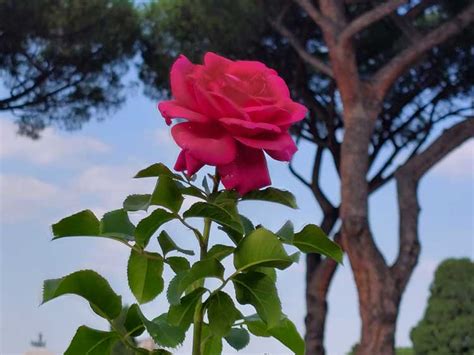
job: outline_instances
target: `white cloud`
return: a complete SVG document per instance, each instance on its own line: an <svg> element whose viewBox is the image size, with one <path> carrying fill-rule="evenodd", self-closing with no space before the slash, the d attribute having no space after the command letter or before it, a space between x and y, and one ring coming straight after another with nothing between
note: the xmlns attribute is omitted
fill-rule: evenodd
<svg viewBox="0 0 474 355"><path fill-rule="evenodd" d="M111 148L104 143L94 138L82 136L76 136L60 134L52 128L48 128L43 131L41 139L34 140L21 136L17 134L17 128L12 121L5 119L0 119L0 159L18 159L40 165L45 165L74 158L86 157L91 154L101 154L109 151Z"/></svg>
<svg viewBox="0 0 474 355"><path fill-rule="evenodd" d="M53 185L33 177L17 175L10 175L2 174L0 177L0 188L1 192L0 203L0 214L4 222L9 223L13 223L26 218L32 215L42 215L44 212L44 206L49 204L52 199L57 198L60 194L60 189Z"/></svg>
<svg viewBox="0 0 474 355"><path fill-rule="evenodd" d="M143 193L151 193L154 187L155 179L134 179L132 178L140 168L134 165L121 165L119 166L92 166L88 168L72 182L71 191L77 194L92 196L96 201L100 210L108 210L122 207L123 200L130 194Z"/></svg>
<svg viewBox="0 0 474 355"><path fill-rule="evenodd" d="M440 176L456 179L462 179L466 178L471 179L474 177L474 140L469 140L449 155L443 160L433 168L433 173Z"/></svg>

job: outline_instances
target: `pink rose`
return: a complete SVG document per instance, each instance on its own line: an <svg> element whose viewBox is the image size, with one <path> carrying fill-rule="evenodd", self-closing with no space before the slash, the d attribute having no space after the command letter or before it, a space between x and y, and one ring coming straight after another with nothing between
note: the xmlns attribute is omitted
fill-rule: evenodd
<svg viewBox="0 0 474 355"><path fill-rule="evenodd" d="M192 175L205 165L216 166L226 189L236 189L240 194L269 185L271 182L265 158L264 152L276 160L289 161L298 148L288 132L289 127L294 123L303 119L307 112L306 107L292 100L286 83L274 70L257 61L232 61L209 51L205 56L203 65L193 64L182 54L171 67L171 89L174 100L160 102L158 108L169 126L172 119L177 118L187 120L173 125L171 132L174 139L182 150L176 162L175 169Z"/></svg>

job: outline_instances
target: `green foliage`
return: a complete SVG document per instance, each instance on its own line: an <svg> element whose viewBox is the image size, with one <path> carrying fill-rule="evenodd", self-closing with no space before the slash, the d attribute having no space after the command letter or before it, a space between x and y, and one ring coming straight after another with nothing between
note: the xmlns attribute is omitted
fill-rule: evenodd
<svg viewBox="0 0 474 355"><path fill-rule="evenodd" d="M176 275L174 279L170 282L167 293L168 300L171 305L176 305L180 303L180 298L186 289L191 286L194 282L199 281L204 278L212 277L221 279L223 278L224 268L218 260L213 258L211 259L207 259L196 262L191 268Z"/></svg>
<svg viewBox="0 0 474 355"><path fill-rule="evenodd" d="M255 230L244 238L239 244L234 253L234 265L236 269L243 271L258 266L264 266L275 267L280 269L284 269L290 266L293 262L292 258L290 258L283 247L282 242L271 232L263 228L260 228Z"/></svg>
<svg viewBox="0 0 474 355"><path fill-rule="evenodd" d="M89 210L84 210L63 219L57 223L52 225L52 232L55 239L72 236L94 236L100 234L100 223L96 216Z"/></svg>
<svg viewBox="0 0 474 355"><path fill-rule="evenodd" d="M127 212L123 209L119 209L114 211L108 212L104 215L100 223L100 235L126 239L133 239L135 227L129 220Z"/></svg>
<svg viewBox="0 0 474 355"><path fill-rule="evenodd" d="M224 337L226 338L225 339L230 346L237 350L241 350L247 346L250 340L250 336L247 330L243 328L232 328L228 335Z"/></svg>
<svg viewBox="0 0 474 355"><path fill-rule="evenodd" d="M138 245L142 247L146 247L149 241L153 235L163 224L172 220L176 217L171 213L163 209L159 209L154 210L150 215L140 221L137 226L135 232L135 238Z"/></svg>
<svg viewBox="0 0 474 355"><path fill-rule="evenodd" d="M169 347L174 348L180 345L184 341L185 335L185 330L179 327L170 324L167 319L167 314L163 314L156 318L150 321L140 312L141 319L145 327L150 335L157 344L165 347Z"/></svg>
<svg viewBox="0 0 474 355"><path fill-rule="evenodd" d="M232 254L235 250L235 248L230 246L218 244L215 244L207 253L206 259L207 258L214 258L220 261L222 260L226 257Z"/></svg>
<svg viewBox="0 0 474 355"><path fill-rule="evenodd" d="M290 192L283 190L278 189L271 187L260 190L255 190L248 193L242 197L242 200L258 200L272 202L284 205L293 208L298 208L296 201L294 197Z"/></svg>
<svg viewBox="0 0 474 355"><path fill-rule="evenodd" d="M194 252L192 250L188 250L178 247L175 242L174 242L166 231L162 231L158 237L158 241L161 248L164 256L166 256L167 253L171 251L177 251L184 254L189 255L194 255Z"/></svg>
<svg viewBox="0 0 474 355"><path fill-rule="evenodd" d="M161 164L155 164L138 173L136 177L148 177L158 179L153 194L131 195L124 201L123 208L109 212L99 221L91 211L86 210L65 218L52 226L54 238L81 236L105 237L119 242L130 249L127 271L128 284L138 303L122 308L121 297L115 294L105 279L93 271L88 270L80 271L59 279L45 281L43 303L65 294L77 294L86 299L94 311L110 323L110 331L105 332L84 327L79 328L68 350L69 355L79 353L123 355L148 354L147 350L138 348L134 339L146 330L158 346L173 349L184 341L186 331L193 325L195 335L193 347L201 349L201 354L215 355L222 352L223 340L239 351L249 343L249 330L253 335L274 337L296 354L304 354L304 343L293 324L283 315L276 287L276 269L285 269L298 260L299 252L288 254L284 246L311 252L320 251L330 257L340 258L343 252L315 226L309 226L295 234L292 223L288 221L276 234L259 225L256 229L249 219L239 214L238 204L243 198L233 191L219 191L215 186L212 193L202 190ZM179 247L165 230L158 232L162 225L172 220L182 223L197 240L201 258L192 264L184 256L168 256L173 252L193 257L194 250ZM166 263L175 274L167 288L166 297L170 305L168 311L151 320L145 316L138 305L153 301L164 290L163 270ZM253 199L264 199L294 207L294 197L286 191L264 189L249 196ZM217 243L209 248L209 241L212 222L225 231L236 247ZM196 202L180 215L185 188L197 195L203 194L203 201ZM128 212L148 211L151 205L160 205L139 221L136 227L130 222ZM234 300L243 305L250 305L256 310L257 316L244 317ZM233 256L233 269L226 278L222 259ZM189 223L190 217L203 219L205 227L202 232ZM148 249L156 234L160 253ZM206 283L209 278L217 278L218 286L211 290ZM153 354L169 354L168 350L156 349ZM236 295L229 293L232 283Z"/></svg>
<svg viewBox="0 0 474 355"><path fill-rule="evenodd" d="M294 325L290 320L283 316L280 323L276 326L271 328L268 328L258 315L253 315L245 318L245 322L250 332L256 336L265 337L273 336L283 344L293 351L297 355L303 355L305 350L305 344Z"/></svg>
<svg viewBox="0 0 474 355"><path fill-rule="evenodd" d="M241 221L231 214L225 209L217 205L211 203L205 202L197 202L191 206L188 210L184 212L183 216L186 218L197 217L205 218L209 218L213 221L222 226L227 227L238 233L243 233L243 227Z"/></svg>
<svg viewBox="0 0 474 355"><path fill-rule="evenodd" d="M240 304L249 304L255 307L258 314L265 322L269 328L277 326L281 317L281 305L276 288L275 283L270 277L263 273L257 272L241 273L233 278L232 279L236 293L236 298Z"/></svg>
<svg viewBox="0 0 474 355"><path fill-rule="evenodd" d="M123 209L127 211L141 211L139 210L147 211L150 204L151 195L149 194L135 194L127 197L123 203Z"/></svg>
<svg viewBox="0 0 474 355"><path fill-rule="evenodd" d="M187 294L186 296L182 297L179 304L171 305L168 314L168 319L169 323L182 329L188 329L192 322L195 310L197 303L201 300L201 296L206 292L206 288L200 287Z"/></svg>
<svg viewBox="0 0 474 355"><path fill-rule="evenodd" d="M180 189L175 181L170 177L165 175L161 175L153 192L151 196L150 204L157 205L165 207L174 212L178 212L184 200L181 193Z"/></svg>
<svg viewBox="0 0 474 355"><path fill-rule="evenodd" d="M85 326L78 327L78 329L64 355L73 355L84 354L97 355L110 354L113 346L120 340L117 333L96 330Z"/></svg>
<svg viewBox="0 0 474 355"><path fill-rule="evenodd" d="M310 224L304 227L303 230L298 233L294 234L294 237L292 243L296 247L303 252L308 253L319 253L335 260L340 263L342 263L343 253L341 249L338 245L328 238L321 228L315 225Z"/></svg>
<svg viewBox="0 0 474 355"><path fill-rule="evenodd" d="M416 354L436 355L447 354L472 354L474 349L474 262L468 259L448 259L441 263L436 270L434 279L430 289L430 296L424 316L418 324L411 331L411 340Z"/></svg>
<svg viewBox="0 0 474 355"><path fill-rule="evenodd" d="M36 138L42 128L52 124L68 129L76 129L92 118L99 118L122 104L125 99L123 91L125 86L122 79L128 70L129 61L136 52L136 45L140 30L138 14L134 8L133 1L125 0L48 0L20 1L0 0L0 31L2 38L0 49L0 71L2 78L2 83L10 94L0 99L0 111L5 110L13 111L19 116L20 132Z"/></svg>
<svg viewBox="0 0 474 355"><path fill-rule="evenodd" d="M146 303L151 301L163 291L164 285L164 281L162 277L163 269L163 259L158 253L142 252L142 253L132 250L130 256L127 269L128 283L131 290L137 300L141 304Z"/></svg>
<svg viewBox="0 0 474 355"><path fill-rule="evenodd" d="M220 291L210 296L206 303L207 310L209 321L209 328L213 334L219 337L224 337L229 333L235 321L241 318L241 314L236 308L230 296L224 292Z"/></svg>
<svg viewBox="0 0 474 355"><path fill-rule="evenodd" d="M109 319L113 319L120 315L121 309L121 297L114 292L107 281L97 273L91 270L81 270L73 273L62 278L46 280L43 286L43 304L53 299L66 294L75 294L80 296L87 300L94 312L103 317Z"/></svg>

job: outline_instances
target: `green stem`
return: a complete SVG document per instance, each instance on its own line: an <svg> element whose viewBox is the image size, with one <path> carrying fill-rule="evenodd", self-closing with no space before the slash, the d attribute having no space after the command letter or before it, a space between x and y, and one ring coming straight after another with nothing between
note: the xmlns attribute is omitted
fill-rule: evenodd
<svg viewBox="0 0 474 355"><path fill-rule="evenodd" d="M200 300L196 306L194 315L193 340L192 355L201 355L201 348L202 328L203 324L204 310L202 300ZM212 222L212 220L208 218L204 218L204 227L202 235L199 239L200 249L200 260L204 260L207 256L207 252ZM217 192L220 181L218 174L216 173L214 180L213 192ZM203 279L201 287L205 284Z"/></svg>
<svg viewBox="0 0 474 355"><path fill-rule="evenodd" d="M201 355L201 345L202 331L204 311L203 309L202 300L197 303L195 310L194 316L193 341L193 350L192 355ZM204 260L207 255L207 250L208 244L212 221L208 217L204 221L204 228L202 236L200 240L200 260ZM204 283L204 280L201 281L203 287Z"/></svg>
<svg viewBox="0 0 474 355"><path fill-rule="evenodd" d="M193 342L192 355L200 355L201 353L201 342L202 334L203 316L203 312L202 303L200 300L196 306L194 316L193 338Z"/></svg>

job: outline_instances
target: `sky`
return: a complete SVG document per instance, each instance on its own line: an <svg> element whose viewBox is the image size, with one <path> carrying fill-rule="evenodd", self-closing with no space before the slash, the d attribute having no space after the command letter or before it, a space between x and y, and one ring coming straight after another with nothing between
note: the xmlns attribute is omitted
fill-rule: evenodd
<svg viewBox="0 0 474 355"><path fill-rule="evenodd" d="M43 280L62 276L81 269L94 269L108 279L113 289L123 296L124 303L133 304L134 300L126 282L126 266L129 250L114 241L90 238L68 238L51 242L50 225L73 213L88 208L100 216L107 211L119 208L128 194L152 192L153 181L131 179L137 171L155 162L162 162L171 166L177 157L178 150L156 108L156 103L135 91L123 107L105 121L87 123L81 131L65 132L50 128L44 131L40 140L34 141L17 135L12 117L4 113L0 118L0 161L1 309L0 354L23 354L40 331L44 334L49 349L59 354L65 350L76 329L82 324L106 330L108 325L92 312L85 301L76 296L64 296L40 307ZM403 298L397 326L396 342L397 346L410 346L409 331L422 317L429 293L429 287L436 266L445 258L474 257L474 143L472 139L459 148L429 172L422 180L419 190L421 209L419 232L422 246L420 259ZM347 259L339 269L329 292L329 312L325 342L328 355L343 355L359 340L360 328L355 285ZM291 190L298 200L299 210L292 210L279 205L250 202L243 203L241 211L257 223L275 230L291 218L298 229L309 223L318 223L322 215L309 191L291 175L285 163L271 161L269 165L274 187ZM375 239L388 261L394 261L398 247L397 236L398 226L395 187L392 182L370 198L370 217ZM284 311L303 334L305 309L304 290L305 266L303 257L299 263L278 274L278 286ZM289 354L288 350L274 339L253 337L249 345L241 354ZM339 198L337 179L333 168L326 158L322 178L322 184L334 202ZM304 173L309 173L314 146L302 146L296 157L296 167ZM192 236L178 225L171 223L166 228L183 247L195 247ZM164 313L167 309L164 292L154 301L142 307L149 318ZM214 229L211 237L214 242L226 243L224 235ZM187 341L175 353L189 354L191 344ZM226 344L225 353L235 353ZM171 273L165 272L165 280L170 281ZM142 215L134 215L131 219L136 221Z"/></svg>

